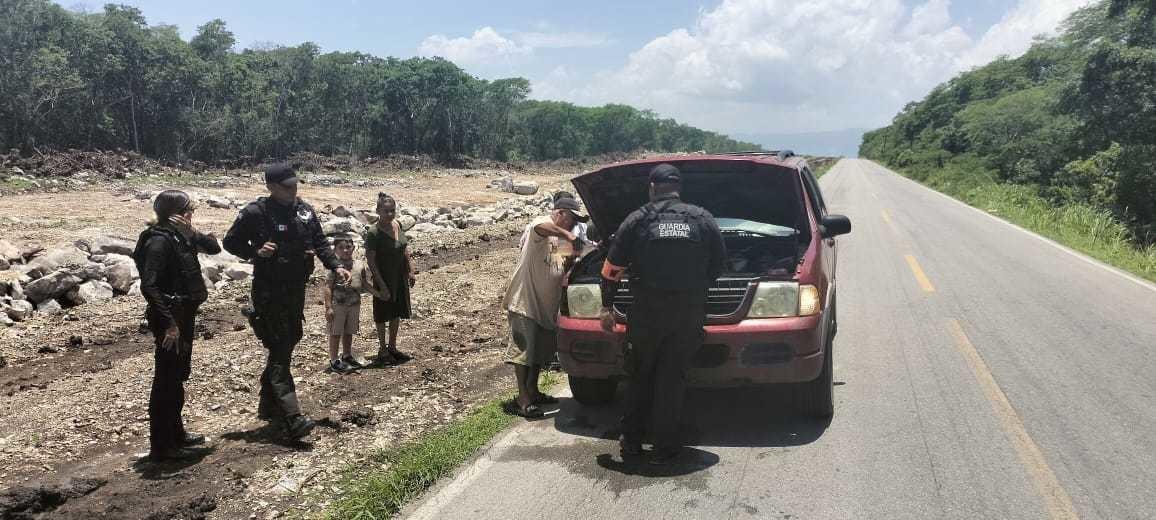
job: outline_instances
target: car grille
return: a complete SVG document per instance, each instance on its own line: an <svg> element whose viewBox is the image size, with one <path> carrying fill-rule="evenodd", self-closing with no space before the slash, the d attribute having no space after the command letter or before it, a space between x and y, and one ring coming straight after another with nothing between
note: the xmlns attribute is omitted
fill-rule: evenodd
<svg viewBox="0 0 1156 520"><path fill-rule="evenodd" d="M741 278L721 278L709 289L707 305L707 316L728 316L734 314L742 307L752 284L757 279ZM614 299L614 305L616 310L624 315L628 315L634 298L630 290L630 283L626 282L619 285L619 289Z"/></svg>

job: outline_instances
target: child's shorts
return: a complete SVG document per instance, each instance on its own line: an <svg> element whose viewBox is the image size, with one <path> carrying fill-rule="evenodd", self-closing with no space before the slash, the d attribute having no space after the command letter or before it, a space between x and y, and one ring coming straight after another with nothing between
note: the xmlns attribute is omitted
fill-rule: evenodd
<svg viewBox="0 0 1156 520"><path fill-rule="evenodd" d="M330 336L352 335L357 334L359 330L360 304L350 306L333 304L332 309L334 314L333 318L328 325L328 331Z"/></svg>

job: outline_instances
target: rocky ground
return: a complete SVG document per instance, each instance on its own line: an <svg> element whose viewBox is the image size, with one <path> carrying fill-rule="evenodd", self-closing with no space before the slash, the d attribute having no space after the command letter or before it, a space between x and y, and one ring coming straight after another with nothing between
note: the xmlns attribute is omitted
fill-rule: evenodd
<svg viewBox="0 0 1156 520"><path fill-rule="evenodd" d="M32 178L18 190L0 190L0 356L0 518L274 518L322 510L340 470L377 448L397 444L459 416L474 405L503 394L511 383L501 360L504 347L500 292L516 257L516 241L529 217L543 213L545 199L579 169L563 165L510 172L501 168L447 169L426 166L417 172L388 165L350 171L321 168L307 176L301 195L323 214L327 232L357 231L372 223L371 208L378 190L397 198L421 274L413 297L417 316L404 325L400 344L416 358L401 366L344 375L327 374L323 315L318 285L311 284L305 338L296 350L294 369L305 410L322 424L305 443L290 443L254 416L264 352L239 313L248 296L248 265L226 255L204 259L205 275L215 289L201 311L185 416L190 429L209 435L212 452L189 464L155 464L140 457L148 448L147 400L152 373L152 339L140 326L144 305L135 288L135 269L122 257L151 213L150 195L173 186L194 191L203 203L196 216L200 229L222 236L242 203L263 192L255 171L227 170L199 173L145 165L120 176ZM375 348L376 338L366 304L355 346L365 353Z"/></svg>

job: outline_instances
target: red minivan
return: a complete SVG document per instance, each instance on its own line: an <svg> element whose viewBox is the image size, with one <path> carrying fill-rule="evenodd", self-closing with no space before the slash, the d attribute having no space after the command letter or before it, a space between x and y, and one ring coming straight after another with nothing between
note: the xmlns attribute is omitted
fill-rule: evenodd
<svg viewBox="0 0 1156 520"><path fill-rule="evenodd" d="M851 232L848 217L828 214L816 179L804 159L789 152L763 152L727 155L683 155L612 164L579 176L572 181L586 206L596 228L605 236L613 233L628 214L648 202L648 171L657 164L670 163L682 170L684 200L710 210L721 228L728 251L725 272L709 290L704 343L694 356L686 377L691 387L728 387L788 383L795 384L799 409L810 416L826 417L833 414L832 344L836 329L836 236ZM622 284L613 301L618 324L612 333L603 332L597 317L601 306L600 271L611 238L583 256L568 273L558 329L558 354L576 400L586 405L610 402L623 375L624 338L632 299L628 282Z"/></svg>

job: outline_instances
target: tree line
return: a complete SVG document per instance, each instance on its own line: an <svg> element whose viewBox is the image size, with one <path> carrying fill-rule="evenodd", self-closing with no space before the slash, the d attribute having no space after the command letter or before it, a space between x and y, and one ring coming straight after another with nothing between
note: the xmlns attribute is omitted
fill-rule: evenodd
<svg viewBox="0 0 1156 520"><path fill-rule="evenodd" d="M1065 22L1058 36L1036 41L1027 53L1016 59L1001 58L987 65L962 74L934 89L923 101L907 105L888 126L865 135L859 154L920 175L946 171L955 173L958 182L996 181L1030 186L1057 205L1072 203L1087 204L1109 211L1129 227L1140 246L1156 243L1156 12L1156 0L1105 0L1074 12Z"/></svg>
<svg viewBox="0 0 1156 520"><path fill-rule="evenodd" d="M42 148L125 149L168 160L276 159L298 151L371 157L393 154L427 154L442 158L465 156L503 160L543 160L646 149L665 151L739 151L759 148L625 105L584 107L562 102L528 100L531 85L524 78L477 79L443 58L382 58L359 52L321 52L316 43L236 50L236 40L223 21L215 19L199 27L195 36L184 42L175 26L149 25L139 9L121 5L106 5L100 13L75 13L46 0L0 0L0 137L0 148L28 152Z"/></svg>

